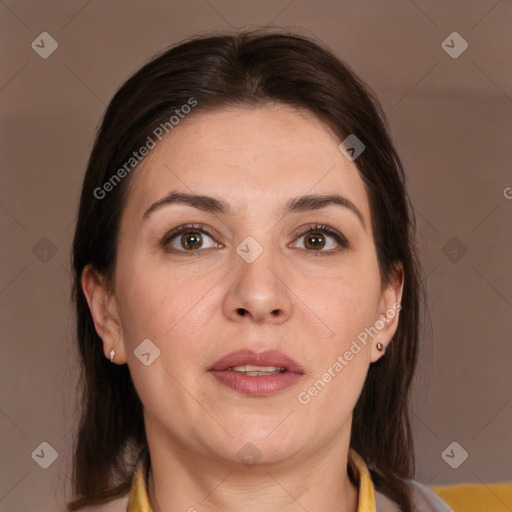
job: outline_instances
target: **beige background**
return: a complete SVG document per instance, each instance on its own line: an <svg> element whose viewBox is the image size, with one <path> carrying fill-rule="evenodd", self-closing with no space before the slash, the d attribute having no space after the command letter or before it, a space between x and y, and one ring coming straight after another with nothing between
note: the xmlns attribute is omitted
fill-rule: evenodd
<svg viewBox="0 0 512 512"><path fill-rule="evenodd" d="M418 218L421 259L428 275L429 306L433 330L425 326L420 366L414 393L414 426L417 454L417 479L427 484L512 480L512 397L511 374L512 344L512 273L510 269L512 214L512 175L511 152L512 76L511 55L512 1L504 0L274 1L193 0L187 1L66 1L5 0L0 6L1 60L0 97L2 134L0 204L1 253L0 302L2 345L0 511L57 511L69 486L70 452L74 429L76 364L69 294L69 253L79 190L97 122L117 88L153 54L185 37L210 31L270 24L295 28L304 34L318 37L349 63L378 94L389 117L394 140L405 165ZM440 455L455 440L470 454L461 466L453 470ZM58 451L58 459L45 471L30 456L43 441ZM45 30L58 42L58 49L45 60L30 45ZM470 44L456 60L447 54L441 44L455 30Z"/></svg>

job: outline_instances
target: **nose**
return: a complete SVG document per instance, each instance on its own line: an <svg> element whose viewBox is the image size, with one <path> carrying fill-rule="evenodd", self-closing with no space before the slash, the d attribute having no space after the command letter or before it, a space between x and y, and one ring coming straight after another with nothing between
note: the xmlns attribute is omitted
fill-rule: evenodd
<svg viewBox="0 0 512 512"><path fill-rule="evenodd" d="M237 322L262 324L266 323L279 324L284 322L292 315L291 283L287 282L287 274L284 265L278 265L278 256L269 250L265 250L255 261L249 263L237 254L233 254L234 262L234 270L231 274L232 280L227 290L223 306L225 315L230 319Z"/></svg>

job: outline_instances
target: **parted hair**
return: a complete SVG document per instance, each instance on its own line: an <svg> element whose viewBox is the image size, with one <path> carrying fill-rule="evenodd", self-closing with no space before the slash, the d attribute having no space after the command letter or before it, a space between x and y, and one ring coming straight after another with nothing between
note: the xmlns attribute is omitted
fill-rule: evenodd
<svg viewBox="0 0 512 512"><path fill-rule="evenodd" d="M404 273L404 285L398 327L384 355L370 366L365 383L354 410L350 445L367 463L376 489L397 503L403 512L412 512L411 495L405 479L414 477L414 451L410 420L410 390L418 356L420 312L424 289L421 267L416 252L414 211L409 200L402 164L391 140L389 125L376 95L345 63L323 44L308 37L280 29L261 29L197 36L181 42L155 56L122 85L109 104L98 129L83 182L72 249L73 283L72 292L76 316L76 332L81 370L79 385L80 418L73 455L72 498L67 504L69 511L107 502L128 492L137 455L147 446L142 404L131 379L128 366L112 364L104 357L102 342L95 329L89 308L80 284L83 268L89 264L109 281L113 278L120 221L132 176L137 171L136 167L99 200L97 192L149 137L179 109L193 98L197 103L190 115L236 105L255 107L271 103L279 103L310 111L342 140L353 134L364 143L365 149L354 161L368 194L373 234L382 285L386 285L397 264L401 263ZM350 466L349 477L355 478Z"/></svg>

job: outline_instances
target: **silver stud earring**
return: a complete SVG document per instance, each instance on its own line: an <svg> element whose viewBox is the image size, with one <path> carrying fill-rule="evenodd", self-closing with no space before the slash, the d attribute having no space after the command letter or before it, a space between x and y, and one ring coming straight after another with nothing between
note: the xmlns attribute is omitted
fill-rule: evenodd
<svg viewBox="0 0 512 512"><path fill-rule="evenodd" d="M113 362L114 357L115 353L116 352L112 349L110 353L110 362Z"/></svg>
<svg viewBox="0 0 512 512"><path fill-rule="evenodd" d="M384 347L382 343L380 342L378 342L376 346L377 350L382 351Z"/></svg>

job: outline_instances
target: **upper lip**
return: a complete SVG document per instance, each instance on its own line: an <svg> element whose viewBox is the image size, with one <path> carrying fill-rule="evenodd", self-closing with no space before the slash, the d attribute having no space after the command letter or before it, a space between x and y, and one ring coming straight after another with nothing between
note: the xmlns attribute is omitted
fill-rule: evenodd
<svg viewBox="0 0 512 512"><path fill-rule="evenodd" d="M280 368L285 368L287 371L304 374L304 370L297 362L284 354L276 350L269 350L258 352L249 349L245 349L232 352L226 355L214 363L210 371L223 371L233 367L243 365L266 366L272 366Z"/></svg>

